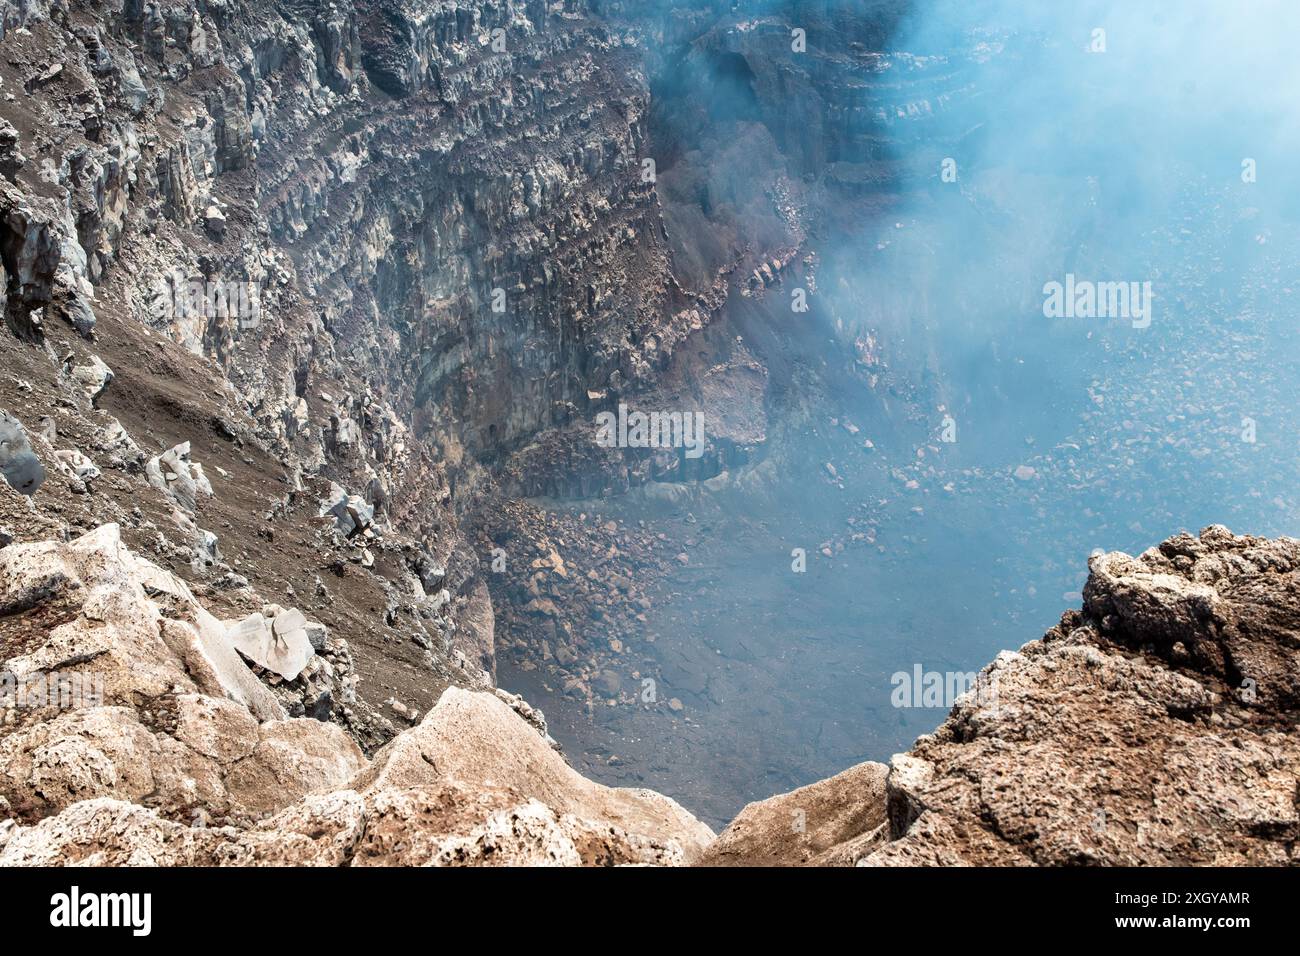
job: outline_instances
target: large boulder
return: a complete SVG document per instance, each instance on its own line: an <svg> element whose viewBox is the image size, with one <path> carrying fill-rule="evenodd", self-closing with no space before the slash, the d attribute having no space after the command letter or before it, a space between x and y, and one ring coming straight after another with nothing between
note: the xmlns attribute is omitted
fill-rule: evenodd
<svg viewBox="0 0 1300 956"><path fill-rule="evenodd" d="M374 518L374 507L360 496L348 493L336 483L331 482L328 497L320 501L319 512L320 517L332 517L340 534L351 537L370 527Z"/></svg>
<svg viewBox="0 0 1300 956"><path fill-rule="evenodd" d="M45 816L95 797L111 797L136 802L148 801L175 816L257 816L278 810L312 792L341 786L366 763L358 747L339 727L304 718L258 724L245 708L225 699L187 693L157 706L161 709L142 716L125 707L94 707L71 710L0 739L0 794L23 816Z"/></svg>
<svg viewBox="0 0 1300 956"><path fill-rule="evenodd" d="M87 364L72 367L69 374L72 379L82 390L94 406L106 391L114 378L114 373L98 356L92 355Z"/></svg>
<svg viewBox="0 0 1300 956"><path fill-rule="evenodd" d="M648 789L608 788L585 779L565 762L544 737L493 694L452 688L447 690L418 726L404 733L377 753L370 766L353 781L353 787L363 792L455 781L472 787L505 789L539 801L557 813L600 822L664 843L677 843L686 859L694 859L713 838L712 832L671 799Z"/></svg>
<svg viewBox="0 0 1300 956"><path fill-rule="evenodd" d="M173 574L131 553L121 542L118 526L109 524L68 543L15 544L0 551L0 611L15 624L3 636L4 669L14 687L44 687L52 675L78 689L75 695L46 694L37 700L28 690L15 702L0 737L0 794L20 817L33 818L56 813L82 800L103 796L151 803L172 813L259 814L276 811L311 791L342 785L366 763L358 746L341 728L309 719L287 719L283 707L238 656L226 628L198 604L189 588Z"/></svg>
<svg viewBox="0 0 1300 956"><path fill-rule="evenodd" d="M45 470L39 459L32 450L24 428L18 420L0 409L0 474L13 489L25 495L33 495L45 479Z"/></svg>
<svg viewBox="0 0 1300 956"><path fill-rule="evenodd" d="M302 672L315 652L308 633L309 624L301 612L295 609L277 609L271 614L255 613L235 622L229 622L228 633L231 643L247 658L287 680L293 680Z"/></svg>
<svg viewBox="0 0 1300 956"><path fill-rule="evenodd" d="M145 467L146 477L151 485L168 496L188 512L194 511L201 497L212 495L213 489L200 464L192 461L189 441L180 443L148 461Z"/></svg>

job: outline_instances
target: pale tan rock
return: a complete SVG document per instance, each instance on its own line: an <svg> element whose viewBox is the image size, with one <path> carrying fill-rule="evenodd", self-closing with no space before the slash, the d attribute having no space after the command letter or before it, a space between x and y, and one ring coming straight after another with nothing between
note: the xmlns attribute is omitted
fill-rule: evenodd
<svg viewBox="0 0 1300 956"><path fill-rule="evenodd" d="M173 736L194 751L223 765L229 765L243 760L252 754L258 742L258 723L246 709L229 700L197 695L181 695L176 698L177 708L176 726Z"/></svg>
<svg viewBox="0 0 1300 956"><path fill-rule="evenodd" d="M49 670L84 669L103 681L104 702L131 706L135 700L200 690L213 695L222 694L251 708L260 719L282 719L285 711L239 658L219 621L200 607L189 588L174 575L129 552L121 542L118 525L107 524L68 543L45 542L12 546L0 552L0 606L27 607L54 601L74 612L72 619L52 629L29 652L9 658L5 666L19 676ZM164 617L155 598L166 603L169 616Z"/></svg>
<svg viewBox="0 0 1300 956"><path fill-rule="evenodd" d="M0 606L31 607L38 603L58 602L75 612L71 620L51 629L31 651L11 658L6 666L19 676L46 670L66 670L70 661L89 661L102 681L107 702L129 704L135 695L154 697L167 693L176 683L193 686L159 636L157 610L136 579L137 561L122 544L117 525L109 524L67 543L46 542L12 546L0 552Z"/></svg>
<svg viewBox="0 0 1300 956"><path fill-rule="evenodd" d="M298 718L261 724L249 757L231 766L226 774L226 784L232 800L247 810L265 812L280 809L307 795L340 788L366 766L366 760L356 743L339 726L305 718Z"/></svg>
<svg viewBox="0 0 1300 956"><path fill-rule="evenodd" d="M270 690L257 679L240 657L228 639L223 625L215 617L196 607L195 623L165 618L160 623L160 632L164 641L181 662L199 690L211 696L224 696L246 707L259 721L284 719L287 715Z"/></svg>
<svg viewBox="0 0 1300 956"><path fill-rule="evenodd" d="M106 797L77 803L60 814L45 819L35 826L18 828L0 851L0 866L179 866L206 865L212 860L212 849L223 837L218 832L183 826L160 818L156 812L132 803ZM229 831L224 837L232 838L235 831Z"/></svg>
<svg viewBox="0 0 1300 956"><path fill-rule="evenodd" d="M538 800L559 814L569 813L585 819L605 821L623 830L661 841L677 840L687 859L693 859L713 838L712 832L671 799L649 790L609 788L591 782L572 769L522 718L492 694L452 688L447 690L418 726L402 734L376 754L371 766L352 782L358 790L426 785L451 780L470 786L508 789Z"/></svg>
<svg viewBox="0 0 1300 956"><path fill-rule="evenodd" d="M438 784L400 789L374 789L361 798L370 810L364 835L357 847L352 864L365 866L430 865L448 839L469 834L492 814L519 803L518 795L492 788L470 788L452 780Z"/></svg>
<svg viewBox="0 0 1300 956"><path fill-rule="evenodd" d="M851 865L884 837L886 765L867 761L830 778L796 790L747 805L709 847L695 864L703 866L762 866Z"/></svg>
<svg viewBox="0 0 1300 956"><path fill-rule="evenodd" d="M468 788L456 783L399 790L377 790L365 796L370 811L363 836L352 865L500 866L505 865L682 865L685 856L677 840L662 842L625 831L602 821L588 821L569 814L559 815L544 804L501 790Z"/></svg>
<svg viewBox="0 0 1300 956"><path fill-rule="evenodd" d="M340 727L304 718L259 724L247 711L230 700L199 695L180 695L174 699L174 729L169 733L150 732L128 708L103 707L72 711L0 739L0 793L23 814L53 814L78 801L104 796L137 801L147 796L161 806L180 813L199 808L216 813L261 814L278 810L311 793L341 787L367 763L362 752Z"/></svg>
<svg viewBox="0 0 1300 956"><path fill-rule="evenodd" d="M13 828L0 850L0 866L85 864L90 865L344 866L679 865L684 861L680 845L628 834L607 824L556 813L541 803L498 790L472 790L453 783L430 787L375 791L365 795L346 789L310 796L251 828L189 826L161 818L156 811L106 797L84 801L33 826Z"/></svg>
<svg viewBox="0 0 1300 956"><path fill-rule="evenodd" d="M159 743L138 721L132 711L119 707L102 707L71 711L0 739L0 792L18 813L54 814L76 802L105 795L135 801L154 791L157 784L151 767L159 753Z"/></svg>
<svg viewBox="0 0 1300 956"><path fill-rule="evenodd" d="M360 837L367 831L366 801L352 790L336 790L329 793L309 796L257 826L228 838L224 831L212 851L213 860L217 865L260 866L350 866Z"/></svg>
<svg viewBox="0 0 1300 956"><path fill-rule="evenodd" d="M314 654L306 630L306 619L296 608L277 613L272 619L256 613L234 622L226 622L227 637L238 651L256 663L288 680L296 678Z"/></svg>
<svg viewBox="0 0 1300 956"><path fill-rule="evenodd" d="M535 800L531 800L521 806L493 813L484 824L468 835L445 840L439 848L432 865L461 865L579 866L583 862L575 845L549 808Z"/></svg>

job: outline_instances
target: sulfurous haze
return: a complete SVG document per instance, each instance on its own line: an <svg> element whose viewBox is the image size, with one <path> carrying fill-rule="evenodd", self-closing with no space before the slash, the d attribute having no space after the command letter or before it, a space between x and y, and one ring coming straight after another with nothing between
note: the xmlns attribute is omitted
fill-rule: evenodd
<svg viewBox="0 0 1300 956"><path fill-rule="evenodd" d="M804 183L817 220L806 245L820 256L814 282L792 276L757 303L733 295L728 316L771 370L770 437L754 479L674 510L633 497L611 507L632 520L697 522L691 564L679 572L674 602L649 614L662 692L683 699L694 722L671 731L651 712L570 716L563 698L545 704L570 752L588 752L590 773L626 781L627 764L660 768L659 785L707 818L722 822L745 801L812 781L860 759L884 760L941 720L953 697L899 706L898 689L918 672L967 676L1003 648L1015 648L1076 604L1093 549L1138 551L1173 533L1218 522L1257 533L1297 534L1296 464L1300 439L1294 296L1300 289L1300 203L1293 179L1300 69L1290 47L1300 13L1291 3L1069 4L923 2L856 26L860 48L883 53L854 63L860 111L819 115L792 91L779 129L761 90L786 53L784 29L761 57L716 52L724 43L664 53L675 66L654 80L662 143L693 138L722 151L684 186L686 160L666 162L660 188L670 223L691 232L775 228L763 217L762 152L775 138L791 175ZM809 58L850 5L769 5L753 14L809 22ZM1047 306L1052 282L1075 295L1087 283L1124 283L1112 303ZM678 266L709 256L678 237ZM809 312L790 310L791 286L807 288ZM687 201L705 195L705 215ZM713 140L747 143L730 152Z"/></svg>
<svg viewBox="0 0 1300 956"><path fill-rule="evenodd" d="M1083 454L1062 456L1090 474L1105 470L1132 487L1109 501L1105 487L1076 487L1078 471L1044 475L1046 493L1072 494L1077 507L1125 509L1150 535L1244 514L1278 532L1294 526L1284 469L1294 462L1294 376L1291 370L1293 254L1300 204L1292 172L1299 130L1292 105L1300 73L1287 41L1300 13L1286 3L1074 4L1029 9L1020 3L917 3L897 33L895 48L938 61L895 60L895 66L959 76L970 85L928 113L918 140L893 143L907 202L864 228L842 259L844 296L829 292L829 310L846 329L862 328L857 306L870 308L874 290L923 285L926 304L878 318L885 331L908 339L897 359L934 382L959 428L952 455L1017 465L1012 447L1032 439L1021 457L1044 453L1046 444L1072 440ZM1045 313L1049 282L1065 285L1072 274L1079 284L1119 282L1153 297L1144 316Z"/></svg>

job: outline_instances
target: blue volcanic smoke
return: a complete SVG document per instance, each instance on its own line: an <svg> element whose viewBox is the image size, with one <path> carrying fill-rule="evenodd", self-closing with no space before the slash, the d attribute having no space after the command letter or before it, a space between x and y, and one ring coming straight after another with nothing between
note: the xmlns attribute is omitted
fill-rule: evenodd
<svg viewBox="0 0 1300 956"><path fill-rule="evenodd" d="M791 316L789 288L775 286L760 300L730 297L729 316L773 373L767 460L733 490L689 505L705 525L675 586L681 599L648 615L662 692L683 699L695 723L655 750L662 729L651 717L617 716L606 748L670 770L664 788L720 823L743 802L824 777L863 759L884 759L939 723L942 710L891 706L891 675L967 673L1039 634L1078 600L1092 549L1140 551L1177 532L1220 522L1256 534L1299 534L1300 384L1295 297L1300 290L1300 193L1297 185L1300 6L1282 0L1036 4L1015 0L922 0L909 4L860 2L735 4L729 21L685 52L668 50L653 88L660 101L661 190L681 276L708 275L727 244L780 233L762 185L764 162L784 163L812 210L805 251L818 257L811 312ZM858 91L852 103L811 95L798 76ZM789 30L807 24L808 60L790 68ZM621 506L632 520L659 517L632 497ZM588 749L590 726L569 749ZM562 702L546 707L563 727ZM807 273L784 282L814 286Z"/></svg>

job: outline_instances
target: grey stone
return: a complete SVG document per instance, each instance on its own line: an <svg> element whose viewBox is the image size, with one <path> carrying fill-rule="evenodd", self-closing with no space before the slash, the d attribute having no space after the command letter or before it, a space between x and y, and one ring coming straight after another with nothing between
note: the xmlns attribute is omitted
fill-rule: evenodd
<svg viewBox="0 0 1300 956"><path fill-rule="evenodd" d="M177 445L162 454L148 461L145 467L146 475L151 485L168 495L185 509L192 512L200 495L211 496L212 488L200 464L190 461L190 443L186 441Z"/></svg>
<svg viewBox="0 0 1300 956"><path fill-rule="evenodd" d="M86 365L75 367L70 373L72 378L83 390L94 406L107 389L114 377L112 370L97 356L92 355L90 362Z"/></svg>
<svg viewBox="0 0 1300 956"><path fill-rule="evenodd" d="M4 411L0 411L0 471L9 485L22 494L33 495L45 480L45 468L32 450L25 431L18 420Z"/></svg>
<svg viewBox="0 0 1300 956"><path fill-rule="evenodd" d="M348 494L342 487L335 483L331 483L329 496L320 502L320 516L334 516L337 530L346 536L351 537L363 531L373 523L374 508L359 496Z"/></svg>
<svg viewBox="0 0 1300 956"><path fill-rule="evenodd" d="M315 651L319 653L325 650L328 639L328 629L325 625L315 622L308 622L303 626L309 642Z"/></svg>
<svg viewBox="0 0 1300 956"><path fill-rule="evenodd" d="M286 680L293 680L300 674L315 652L308 636L306 619L296 608L282 611L269 618L260 613L253 614L237 622L228 623L230 641L243 655L261 666L278 674Z"/></svg>

